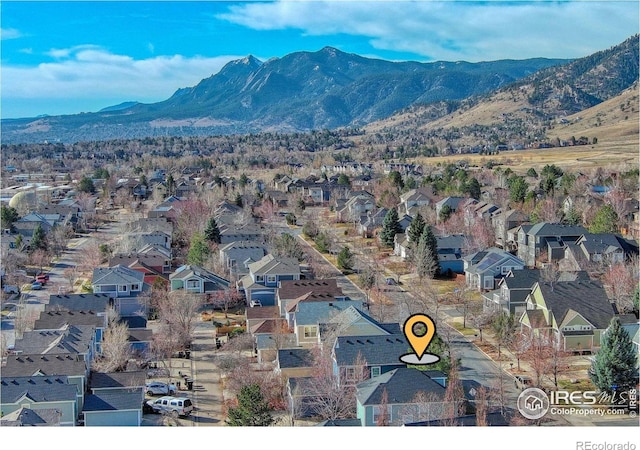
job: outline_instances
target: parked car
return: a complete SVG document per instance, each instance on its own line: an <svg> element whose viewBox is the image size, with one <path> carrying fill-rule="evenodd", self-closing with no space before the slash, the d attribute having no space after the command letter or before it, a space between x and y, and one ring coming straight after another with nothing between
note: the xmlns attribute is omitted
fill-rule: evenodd
<svg viewBox="0 0 640 450"><path fill-rule="evenodd" d="M250 305L250 307L261 307L262 305L261 301L259 300L251 300Z"/></svg>
<svg viewBox="0 0 640 450"><path fill-rule="evenodd" d="M7 294L20 294L20 290L18 286L12 285L5 285L3 288L3 292Z"/></svg>
<svg viewBox="0 0 640 450"><path fill-rule="evenodd" d="M162 382L147 382L146 385L145 390L148 395L173 395L177 392L177 388L174 384L170 384Z"/></svg>
<svg viewBox="0 0 640 450"><path fill-rule="evenodd" d="M39 282L44 285L49 281L49 275L47 274L41 274L37 276L36 277L35 281L38 282Z"/></svg>
<svg viewBox="0 0 640 450"><path fill-rule="evenodd" d="M191 414L194 408L191 400L186 397L163 396L157 399L147 401L147 405L151 407L155 413L163 413L175 416L180 416L185 417Z"/></svg>
<svg viewBox="0 0 640 450"><path fill-rule="evenodd" d="M31 289L34 290L41 290L43 286L42 283L38 282L33 282L31 285Z"/></svg>

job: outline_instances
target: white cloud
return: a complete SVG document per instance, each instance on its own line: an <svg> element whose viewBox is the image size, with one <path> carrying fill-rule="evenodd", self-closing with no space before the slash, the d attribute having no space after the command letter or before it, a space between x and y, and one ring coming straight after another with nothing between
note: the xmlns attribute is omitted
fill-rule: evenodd
<svg viewBox="0 0 640 450"><path fill-rule="evenodd" d="M18 30L10 28L9 29L5 28L0 28L0 39L3 40L15 39L19 38L23 36L21 32Z"/></svg>
<svg viewBox="0 0 640 450"><path fill-rule="evenodd" d="M129 56L114 54L95 46L80 46L70 49L56 49L49 52L57 61L42 63L35 67L3 65L2 72L2 81L3 103L9 104L22 99L74 99L118 98L145 102L164 100L179 88L193 86L203 79L219 71L224 64L241 56L227 56L211 57L158 56L147 59L135 59Z"/></svg>
<svg viewBox="0 0 640 450"><path fill-rule="evenodd" d="M416 53L426 59L475 61L508 58L518 59L538 56L567 58L583 56L616 44L638 32L638 2L475 2L421 1L417 2L329 1L291 1L283 0L272 3L253 2L229 7L228 12L217 16L221 19L257 30L299 29L303 34L320 36L341 33L368 37L371 45L376 49Z"/></svg>

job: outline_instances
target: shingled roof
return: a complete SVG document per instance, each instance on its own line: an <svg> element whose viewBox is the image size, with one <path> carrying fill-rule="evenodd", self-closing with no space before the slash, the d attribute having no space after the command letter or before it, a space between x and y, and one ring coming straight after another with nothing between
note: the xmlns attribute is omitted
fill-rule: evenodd
<svg viewBox="0 0 640 450"><path fill-rule="evenodd" d="M434 394L441 402L444 398L445 388L430 378L425 372L412 368L405 367L392 370L374 378L369 379L357 385L357 392L356 396L360 404L365 405L379 405L382 403L383 393L386 389L388 404L408 404L413 403L416 396L419 392L429 393Z"/></svg>
<svg viewBox="0 0 640 450"><path fill-rule="evenodd" d="M345 366L354 365L359 355L365 360L368 366L402 364L399 359L402 355L407 353L411 349L403 333L393 335L350 336L339 336L334 346L334 354L338 366Z"/></svg>

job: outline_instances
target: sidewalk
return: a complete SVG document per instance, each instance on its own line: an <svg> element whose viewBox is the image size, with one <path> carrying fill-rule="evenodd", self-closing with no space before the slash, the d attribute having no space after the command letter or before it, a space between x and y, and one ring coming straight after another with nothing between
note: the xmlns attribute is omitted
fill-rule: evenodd
<svg viewBox="0 0 640 450"><path fill-rule="evenodd" d="M216 365L215 344L213 336L213 329L197 329L194 335L191 357L193 372L193 391L192 398L196 407L192 422L194 426L224 426L223 399L222 385L220 379L220 371Z"/></svg>

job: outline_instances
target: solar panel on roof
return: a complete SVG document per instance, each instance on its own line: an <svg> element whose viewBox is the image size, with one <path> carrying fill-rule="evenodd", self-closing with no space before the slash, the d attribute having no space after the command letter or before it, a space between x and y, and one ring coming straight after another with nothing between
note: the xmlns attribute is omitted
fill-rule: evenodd
<svg viewBox="0 0 640 450"><path fill-rule="evenodd" d="M503 256L495 253L490 253L492 254L487 255L482 262L481 261L477 267L478 271L484 270L495 264L503 258Z"/></svg>

